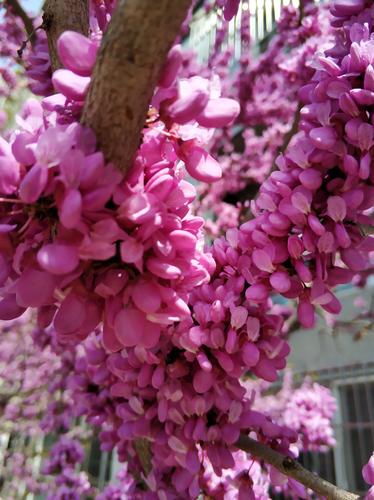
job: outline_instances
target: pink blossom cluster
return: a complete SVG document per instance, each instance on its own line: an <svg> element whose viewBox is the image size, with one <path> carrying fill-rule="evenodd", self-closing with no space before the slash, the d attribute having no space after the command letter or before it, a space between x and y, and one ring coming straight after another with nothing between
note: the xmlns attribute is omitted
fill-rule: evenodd
<svg viewBox="0 0 374 500"><path fill-rule="evenodd" d="M8 114L5 108L5 104L12 95L18 91L22 86L19 76L19 68L16 62L17 58L17 51L20 47L24 38L22 22L18 18L13 15L12 10L4 6L0 6L0 59L1 57L0 70L0 131L4 130L7 126L8 118Z"/></svg>
<svg viewBox="0 0 374 500"><path fill-rule="evenodd" d="M4 431L16 432L31 436L40 435L39 422L45 415L50 399L50 395L46 389L46 379L50 382L50 387L60 378L59 371L62 366L62 360L52 352L49 347L40 351L35 345L31 330L32 315L26 313L20 318L14 321L1 322L1 342L0 363L1 391L5 400L3 408L3 416L2 427Z"/></svg>
<svg viewBox="0 0 374 500"><path fill-rule="evenodd" d="M307 104L301 111L300 133L296 136L285 154L276 160L280 171L274 171L261 187L259 195L252 207L255 218L245 223L238 229L227 231L227 243L215 242L213 254L217 264L222 260L222 268L217 265L217 271L225 281L233 276L241 276L245 283L241 297L266 309L270 294L276 292L289 299L299 299L298 316L303 327L313 327L315 306L320 306L328 312L337 314L340 310L340 303L331 290L335 285L348 282L368 265L368 255L373 247L373 238L363 235L360 225L372 225L366 211L373 206L373 181L370 152L373 128L370 122L370 112L364 109L370 105L355 102L353 96L366 95L369 90L359 88L362 76L371 71L370 58L371 49L369 28L362 28L361 45L353 41L360 31L362 25L354 24L350 31L350 49L346 47L344 52L337 46L326 55L317 56L315 64L318 68L312 82L301 90L301 96ZM354 65L353 55L356 47L365 52L367 59L360 59L361 69L357 76L358 66ZM359 114L353 118L347 113L346 100L353 103ZM331 56L339 49L340 58ZM206 304L213 304L214 300L209 298ZM366 10L366 16L370 17L370 10ZM214 286L214 279L208 287Z"/></svg>
<svg viewBox="0 0 374 500"><path fill-rule="evenodd" d="M93 489L85 472L81 471L77 471L77 466L82 464L84 457L84 452L83 448L78 440L62 436L50 449L48 458L44 463L42 467L42 474L55 475L53 482L48 484L48 488L46 498L48 500L64 500L68 498L72 500L78 500L93 493Z"/></svg>
<svg viewBox="0 0 374 500"><path fill-rule="evenodd" d="M182 62L180 46L172 47L154 95L141 145L127 177L105 163L101 152L97 150L93 133L78 124L99 42L67 31L59 40L60 56L65 68L54 73L52 81L59 94L26 104L10 142L0 141L0 282L1 288L0 317L13 320L30 307L38 309L38 324L41 330L53 323L58 341L72 345L85 340L85 354L74 359L74 373L67 383L76 403L74 411L101 428L102 449L117 447L120 460L128 462L129 472L139 479L144 500L195 498L206 488L219 491L222 471L242 497L266 498L266 483L255 464L252 475L236 472L249 458L237 454L235 444L241 433L248 434L284 453L294 455L291 444L297 440L297 434L256 409L241 380L248 372L271 383L285 366L289 348L286 341L283 316L276 313L271 299L274 294L299 301L299 321L305 328L313 325L316 305L337 314L341 307L331 288L364 271L374 240L362 234L362 226L372 225L367 213L373 204L372 145L374 134L370 107L374 103L372 31L373 8L366 8L363 0L352 1L348 10L341 0L333 3L334 24L344 25L336 31L336 45L313 59L313 80L299 92L305 105L301 113L300 131L277 162L278 167L262 185L258 197L252 205L253 218L214 242L211 253L203 252L203 220L190 213L196 190L186 179L184 169L198 181L218 181L222 169L205 147L215 127L229 126L240 111L234 100L221 97L218 78L178 77ZM309 411L309 402L300 394L292 404L304 413ZM60 485L74 484L75 476L68 467ZM270 470L270 483L282 486L286 480ZM225 15L229 18L239 2L226 2ZM301 486L288 480L288 485L299 495ZM228 499L237 494L226 484Z"/></svg>
<svg viewBox="0 0 374 500"><path fill-rule="evenodd" d="M74 467L78 463L82 463L84 459L84 451L80 443L74 440L64 436L62 436L51 448L48 459L43 463L43 471L47 474L54 474L62 469L66 467Z"/></svg>
<svg viewBox="0 0 374 500"><path fill-rule="evenodd" d="M0 12L4 15L0 24L0 55L4 58L0 67L0 75L4 83L0 88L0 96L6 97L10 97L16 93L17 87L19 87L19 77L25 68L25 74L28 79L30 89L34 94L45 96L50 95L53 91L51 79L52 73L49 57L47 40L45 32L40 29L42 22L39 18L31 19L36 29L29 41L22 20L13 13L12 5L8 4L1 8Z"/></svg>
<svg viewBox="0 0 374 500"><path fill-rule="evenodd" d="M86 357L78 360L70 385L79 415L85 415L90 423L101 427L100 437L103 449L108 450L116 446L121 461L127 461L130 473L141 474L149 492L147 499L157 498L154 493L162 491L169 497L177 493L182 499L189 495L194 498L203 487L205 464L209 463L218 476L223 469L235 468L234 444L242 431L246 433L254 431L261 440L268 442L281 451L287 452L291 441L296 441L296 434L284 427L274 423L265 415L251 409L251 398L245 399L245 390L233 374L230 378L219 364L215 365L198 352L186 348L181 328L178 332L169 331L157 349L146 350L136 346L108 356L96 338L85 344ZM151 471L145 475L136 453L138 441L144 439L149 441L149 454L152 466ZM225 360L224 352L220 357L217 349L217 359ZM210 362L211 370L205 369Z"/></svg>
<svg viewBox="0 0 374 500"><path fill-rule="evenodd" d="M309 64L316 50L321 50L331 38L329 20L329 13L327 7L318 7L312 2L304 2L304 9L302 17L298 9L288 6L283 8L281 17L277 24L277 32L270 40L268 49L257 57L253 56L254 47L243 49L241 58L237 67L231 68L229 63L233 55L230 46L222 53L221 44L226 35L227 24L223 25L216 38L216 45L208 63L222 77L222 94L238 99L241 106L241 112L232 127L217 130L212 141L212 151L218 155L223 172L222 179L212 186L199 186L200 202L199 213L212 212L213 220L207 220L207 230L215 237L223 234L229 227L237 227L238 223L246 219L249 211L249 201L257 193L259 185L275 166L275 160L287 137L298 115L297 106L299 88L310 80L314 72ZM241 21L242 46L249 32L249 11L243 11ZM194 71L201 72L197 67Z"/></svg>
<svg viewBox="0 0 374 500"><path fill-rule="evenodd" d="M41 96L47 96L53 94L52 76L52 72L48 49L48 44L45 32L39 29L35 33L35 42L24 58L25 62L26 73L29 83L30 90L35 94Z"/></svg>
<svg viewBox="0 0 374 500"><path fill-rule="evenodd" d="M24 36L22 22L19 18L12 15L11 9L3 7L0 7L1 20L0 21L0 55L1 59L0 72L0 98L6 98L17 88L18 84L15 64L15 60L17 57L17 51L21 46Z"/></svg>
<svg viewBox="0 0 374 500"><path fill-rule="evenodd" d="M248 499L265 500L270 500L269 491L270 485L269 476L265 470L261 467L260 463L242 451L237 451L233 454L234 462L233 467L224 471L222 475L218 477L207 460L205 464L204 481L203 491L212 498L226 500L244 500Z"/></svg>
<svg viewBox="0 0 374 500"><path fill-rule="evenodd" d="M102 32L104 32L109 22L116 3L116 0L90 0L89 4L90 10L90 21L91 27L96 28Z"/></svg>
<svg viewBox="0 0 374 500"><path fill-rule="evenodd" d="M97 49L96 43L68 31L59 40L60 57L67 68L54 72L53 83L61 93L45 99L41 104L30 100L26 105L20 119L21 130L14 134L10 144L2 143L2 190L3 221L4 298L0 306L3 319L14 317L29 307L38 307L41 325L47 326L55 314L55 301L62 303L53 321L57 332L63 341L78 341L85 337L103 320L106 346L113 350L139 343L149 348L157 343L162 327L188 316L187 294L191 289L208 280L212 265L211 259L200 250L202 219L191 215L189 207L195 196L194 187L185 180L180 160L184 160L189 173L208 181L220 176L219 164L201 147L204 136L210 132L206 127L230 122L238 111L234 101L219 98L218 83L198 78L175 82L179 64L179 48L175 47L170 54L155 98L162 109L163 122L153 120L144 134L144 140L130 174L125 178L111 166L104 167L103 155L95 150L95 141L91 132L74 122L66 124L72 120L71 110L81 109ZM37 282L43 292L37 296L32 292ZM124 324L133 324L123 339ZM163 105L167 95L168 107Z"/></svg>
<svg viewBox="0 0 374 500"><path fill-rule="evenodd" d="M332 425L332 420L337 407L336 401L330 389L312 381L310 377L305 378L300 386L295 388L291 371L285 371L283 385L280 391L274 394L263 395L270 384L260 381L246 382L248 392L254 390L256 394L254 404L255 409L264 413L270 417L276 422L293 430L298 434L299 438L297 445L301 452L324 452L335 445L334 432Z"/></svg>
<svg viewBox="0 0 374 500"><path fill-rule="evenodd" d="M19 497L19 493L20 485L24 485L27 491L36 495L43 493L43 485L35 473L33 469L32 463L27 455L21 451L6 451L1 457L3 462L2 473L2 480L1 493L11 499Z"/></svg>
<svg viewBox="0 0 374 500"><path fill-rule="evenodd" d="M66 490L68 484L73 493L77 488L77 484L81 484L86 475L70 470L76 461L81 461L83 451L78 443L63 436L61 444L52 454L47 467L42 473L36 464L40 459L40 442L48 435L68 432L84 440L90 434L81 427L78 428L75 420L74 402L67 387L68 379L72 372L76 353L74 348L63 348L57 344L53 330L46 331L35 327L35 317L28 312L14 321L1 321L0 326L1 331L0 366L1 390L0 389L1 409L0 429L3 436L10 436L9 446L2 459L2 475L4 483L1 487L1 493L7 498L17 498L24 487L28 492L41 493ZM67 466L59 469L56 465L56 451L60 449L59 464L63 463ZM21 445L26 439L29 443L27 447ZM59 476L51 478L50 474ZM49 498L59 498L57 495Z"/></svg>
<svg viewBox="0 0 374 500"><path fill-rule="evenodd" d="M136 491L137 487L136 482L132 475L128 472L128 468L126 463L118 473L116 477L117 481L116 483L111 483L104 488L96 497L97 500L125 500L129 498L133 500L142 500L142 491Z"/></svg>

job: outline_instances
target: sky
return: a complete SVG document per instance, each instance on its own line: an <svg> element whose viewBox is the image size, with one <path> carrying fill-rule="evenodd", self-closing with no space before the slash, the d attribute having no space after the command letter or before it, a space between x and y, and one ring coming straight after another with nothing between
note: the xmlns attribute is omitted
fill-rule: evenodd
<svg viewBox="0 0 374 500"><path fill-rule="evenodd" d="M41 6L43 2L43 0L21 0L21 3L25 10L29 12L36 13L40 11Z"/></svg>

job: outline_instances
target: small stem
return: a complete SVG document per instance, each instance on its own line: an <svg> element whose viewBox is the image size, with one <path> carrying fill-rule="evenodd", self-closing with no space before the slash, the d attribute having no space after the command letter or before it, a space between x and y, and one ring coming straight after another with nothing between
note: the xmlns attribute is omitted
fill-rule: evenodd
<svg viewBox="0 0 374 500"><path fill-rule="evenodd" d="M144 472L147 477L152 469L150 443L147 439L139 438L135 440L134 446L140 462Z"/></svg>
<svg viewBox="0 0 374 500"><path fill-rule="evenodd" d="M17 50L17 53L20 59L22 59L23 53L27 45L31 40L32 43L32 41L35 36L35 34L38 30L43 28L43 25L40 25L34 29L32 33L28 36L26 40L22 42L20 49Z"/></svg>
<svg viewBox="0 0 374 500"><path fill-rule="evenodd" d="M7 203L11 203L26 204L22 201L23 200L0 197L0 202Z"/></svg>
<svg viewBox="0 0 374 500"><path fill-rule="evenodd" d="M283 141L282 145L279 147L275 158L274 159L271 171L270 170L269 174L275 170L277 169L276 162L277 157L285 152L291 140L298 130L300 119L300 114L302 107L303 106L299 103L295 112L295 113L291 127L285 135Z"/></svg>
<svg viewBox="0 0 374 500"><path fill-rule="evenodd" d="M316 493L330 500L359 500L360 496L342 489L323 479L301 466L301 464L295 460L276 451L268 446L245 435L241 435L235 446L240 449L249 453L255 457L263 460L274 467L283 474L294 479Z"/></svg>
<svg viewBox="0 0 374 500"><path fill-rule="evenodd" d="M28 220L25 223L18 231L18 234L21 234L25 232L28 227L29 227L32 222L33 218L32 216L29 216Z"/></svg>

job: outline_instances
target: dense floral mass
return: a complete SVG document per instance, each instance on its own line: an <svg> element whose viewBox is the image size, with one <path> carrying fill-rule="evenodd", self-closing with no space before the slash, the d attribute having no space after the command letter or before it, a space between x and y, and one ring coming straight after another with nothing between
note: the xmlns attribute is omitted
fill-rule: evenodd
<svg viewBox="0 0 374 500"><path fill-rule="evenodd" d="M96 143L94 133L79 123L101 39L113 13L114 1L91 1L91 38L67 30L58 40L58 51L63 67L51 74L46 40L41 33L27 56L27 73L31 90L45 98L27 100L17 119L17 129L0 141L0 318L11 322L32 308L38 310L34 343L51 344L71 373L60 381L76 403L62 414L82 418L99 429L102 450L116 449L121 462L127 462L118 487L112 485L97 498L196 499L201 492L214 498L269 498L269 487L302 498L309 494L303 486L236 448L240 434L248 435L293 458L301 451L324 449L334 444L330 422L336 406L329 390L309 382L274 404L246 379L250 375L266 382L274 382L288 361L287 325L289 309L281 309L272 301L275 295L297 302L298 322L305 328L313 327L318 309L337 315L341 307L333 289L336 285L367 278L374 241L369 234L374 197L374 171L372 166L374 82L374 7L363 0L334 0L329 11L307 4L301 24L293 10L286 8L269 51L248 71L245 57L241 63L238 89L233 93L228 90L229 75L222 70L202 76L186 63L181 45L171 47L149 109L141 143L130 171L125 175L106 162ZM252 214L238 227L238 214L218 223L212 234L217 235L225 225L230 228L207 249L204 240L204 219L197 215L224 201L226 194L244 188L251 177L262 183L257 197L245 206ZM86 477L76 473L74 465L83 461L80 445L64 436L53 448L43 470L49 474L59 474L53 498L62 498L67 485L79 495L88 494L91 487ZM261 121L268 128L261 140L245 130L247 152L225 167L234 122L254 127ZM288 93L278 105L283 120L262 102L289 81ZM234 17L240 1L216 1L227 21ZM42 422L46 429L56 427L53 402ZM274 163L273 159L290 124L295 131ZM199 189L206 198L198 203L191 178L210 185ZM261 144L267 154L257 174L253 167L263 160L250 150ZM286 68L285 48L294 44L302 48L293 52L292 65ZM217 158L224 143L224 173ZM299 112L294 104L296 92L303 106ZM296 111L300 121L291 124Z"/></svg>

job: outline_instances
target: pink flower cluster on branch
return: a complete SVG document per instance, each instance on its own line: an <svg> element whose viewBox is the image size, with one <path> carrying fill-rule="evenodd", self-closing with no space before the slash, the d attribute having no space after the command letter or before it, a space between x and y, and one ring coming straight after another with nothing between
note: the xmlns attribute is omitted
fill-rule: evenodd
<svg viewBox="0 0 374 500"><path fill-rule="evenodd" d="M26 103L10 142L0 141L0 230L1 288L0 317L13 320L30 307L38 309L38 325L42 330L53 323L59 342L75 345L94 333L85 344L85 355L75 360L75 373L69 380L69 389L75 393L76 412L100 427L103 449L117 448L120 460L128 463L128 470L138 481L136 488L145 500L189 498L221 487L217 478L228 468L227 482L232 481L239 496L266 498L267 482L257 476L260 466L256 461L252 475L234 472L249 460L235 449L240 434L248 434L291 457L297 433L257 410L241 379L249 372L270 383L286 365L288 352L283 317L276 313L271 297L275 294L298 301L299 322L305 327L313 326L316 306L336 315L341 307L333 291L334 285L350 282L357 273L365 272L374 239L364 235L361 227L372 225L369 215L374 198L372 155L374 132L371 113L374 91L373 8L362 0L349 3L337 0L332 4L337 43L313 59L314 77L299 93L305 105L301 112L299 131L277 163L278 168L262 184L258 198L251 204L254 218L215 241L210 253L204 251L203 220L191 214L196 190L186 178L185 170L198 181L213 182L221 177L221 167L205 147L215 128L230 125L239 114L239 106L231 99L221 97L217 78L179 77L182 61L180 46L173 47L165 64L133 166L127 177L105 162L91 131L78 124L101 36L90 39L68 31L59 39L60 58L66 68L55 72L52 81L59 94ZM99 28L103 29L110 13L101 19L96 8L109 7L102 2L94 5ZM239 2L225 2L225 17L231 18ZM278 487L285 480L270 472L270 481ZM304 489L294 481L287 482L297 495Z"/></svg>

